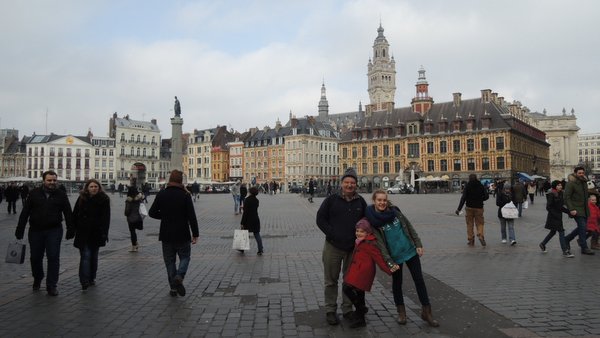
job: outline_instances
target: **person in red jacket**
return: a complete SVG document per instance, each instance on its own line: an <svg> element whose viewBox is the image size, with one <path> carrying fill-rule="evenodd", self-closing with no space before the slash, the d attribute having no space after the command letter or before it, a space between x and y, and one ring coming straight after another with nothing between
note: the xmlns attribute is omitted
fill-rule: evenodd
<svg viewBox="0 0 600 338"><path fill-rule="evenodd" d="M599 246L598 240L600 232L600 227L599 223L600 219L600 209L597 204L597 195L591 194L588 199L588 205L590 213L587 219L587 237L592 237L591 242L591 249L598 250L600 249L600 244Z"/></svg>
<svg viewBox="0 0 600 338"><path fill-rule="evenodd" d="M387 265L379 249L376 244L377 239L373 234L372 227L366 218L363 218L357 222L355 231L356 237L356 244L353 252L352 259L344 278L343 291L346 296L350 299L355 308L350 327L355 328L366 326L365 315L368 310L365 303L365 292L370 291L375 277L376 270L375 266L376 264L385 272L389 275L400 268L398 264Z"/></svg>

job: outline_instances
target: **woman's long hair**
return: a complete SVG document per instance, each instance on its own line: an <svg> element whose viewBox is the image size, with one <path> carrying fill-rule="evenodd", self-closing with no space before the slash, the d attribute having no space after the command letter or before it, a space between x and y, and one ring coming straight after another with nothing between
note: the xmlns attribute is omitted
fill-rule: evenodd
<svg viewBox="0 0 600 338"><path fill-rule="evenodd" d="M108 196L104 191L102 186L98 180L92 178L87 181L86 182L83 189L80 192L80 203L82 203L85 201L89 200L91 197L89 193L89 186L92 182L93 183L97 184L99 188L97 195L99 197L108 198Z"/></svg>

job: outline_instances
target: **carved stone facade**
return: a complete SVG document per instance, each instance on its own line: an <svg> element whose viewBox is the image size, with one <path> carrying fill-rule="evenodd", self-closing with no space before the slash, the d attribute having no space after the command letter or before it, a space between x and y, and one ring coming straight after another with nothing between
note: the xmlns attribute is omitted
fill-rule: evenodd
<svg viewBox="0 0 600 338"><path fill-rule="evenodd" d="M550 146L550 180L561 180L567 177L572 172L574 167L579 163L578 152L578 132L580 128L576 124L577 120L573 110L569 116L564 109L561 115L547 115L545 108L543 113L531 112L527 113L527 118L532 125L546 133L546 139Z"/></svg>

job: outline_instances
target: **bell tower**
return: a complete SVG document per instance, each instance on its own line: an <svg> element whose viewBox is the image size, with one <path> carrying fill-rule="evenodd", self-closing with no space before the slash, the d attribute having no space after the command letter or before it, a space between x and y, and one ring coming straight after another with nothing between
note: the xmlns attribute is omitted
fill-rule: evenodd
<svg viewBox="0 0 600 338"><path fill-rule="evenodd" d="M413 112L418 112L422 116L429 111L434 101L428 94L428 83L425 76L425 70L422 65L418 71L419 75L418 80L416 84L416 95L411 101L412 108Z"/></svg>
<svg viewBox="0 0 600 338"><path fill-rule="evenodd" d="M378 35L374 42L372 59L369 59L368 66L368 91L370 100L370 104L366 105L366 116L370 116L373 111L392 111L394 107L396 85L395 84L396 71L394 58L390 55L388 42L384 35L384 30L380 23L378 30Z"/></svg>

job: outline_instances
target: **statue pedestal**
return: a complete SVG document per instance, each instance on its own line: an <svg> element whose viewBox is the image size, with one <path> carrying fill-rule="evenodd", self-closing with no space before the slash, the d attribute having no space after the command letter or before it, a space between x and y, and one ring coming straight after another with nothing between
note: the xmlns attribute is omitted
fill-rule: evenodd
<svg viewBox="0 0 600 338"><path fill-rule="evenodd" d="M183 155L182 134L182 130L183 120L180 116L176 116L171 118L172 132L171 149L171 153L170 170L176 169L181 171L183 167Z"/></svg>

